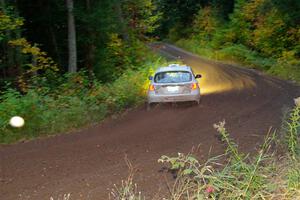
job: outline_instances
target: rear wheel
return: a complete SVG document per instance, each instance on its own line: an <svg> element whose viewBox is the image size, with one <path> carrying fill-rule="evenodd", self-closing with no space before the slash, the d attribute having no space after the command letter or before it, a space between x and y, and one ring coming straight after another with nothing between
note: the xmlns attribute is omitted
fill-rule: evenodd
<svg viewBox="0 0 300 200"><path fill-rule="evenodd" d="M201 103L201 99L203 98L198 98L200 99L196 101L196 105L200 105Z"/></svg>
<svg viewBox="0 0 300 200"><path fill-rule="evenodd" d="M150 111L151 109L151 103L147 103L146 108L147 111Z"/></svg>

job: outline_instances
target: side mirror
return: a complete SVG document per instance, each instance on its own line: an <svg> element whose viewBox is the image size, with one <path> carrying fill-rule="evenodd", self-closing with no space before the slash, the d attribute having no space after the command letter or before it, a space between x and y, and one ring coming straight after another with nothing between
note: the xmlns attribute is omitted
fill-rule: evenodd
<svg viewBox="0 0 300 200"><path fill-rule="evenodd" d="M153 80L153 76L149 76L149 80Z"/></svg>
<svg viewBox="0 0 300 200"><path fill-rule="evenodd" d="M202 77L202 75L200 74L198 74L194 77L197 79Z"/></svg>

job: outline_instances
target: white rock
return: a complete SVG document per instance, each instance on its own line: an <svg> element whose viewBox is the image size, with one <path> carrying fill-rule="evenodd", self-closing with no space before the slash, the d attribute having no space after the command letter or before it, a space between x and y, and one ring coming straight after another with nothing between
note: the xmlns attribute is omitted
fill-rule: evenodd
<svg viewBox="0 0 300 200"><path fill-rule="evenodd" d="M18 116L15 116L11 118L10 121L11 122L9 122L12 127L19 127L17 128L24 126L25 121L24 120L22 117Z"/></svg>

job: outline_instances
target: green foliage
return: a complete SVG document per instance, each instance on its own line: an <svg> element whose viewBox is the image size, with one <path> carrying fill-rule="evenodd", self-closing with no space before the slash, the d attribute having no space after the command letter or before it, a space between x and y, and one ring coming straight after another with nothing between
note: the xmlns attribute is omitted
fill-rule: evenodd
<svg viewBox="0 0 300 200"><path fill-rule="evenodd" d="M291 165L288 170L287 175L287 184L288 188L292 189L293 190L299 190L300 188L300 173L299 162L293 162L295 163L291 163Z"/></svg>
<svg viewBox="0 0 300 200"><path fill-rule="evenodd" d="M268 178L273 176L272 170L274 166L267 153L275 136L267 137L265 142L262 146L257 156L251 158L238 152L237 146L229 137L224 126L226 123L222 122L215 125L215 127L221 135L225 144L227 145L226 155L228 158L226 164L221 167L215 168L221 164L220 160L222 156L215 157L202 164L193 156L189 154L185 155L180 153L177 157L162 156L159 160L159 162L168 163L170 164L170 169L176 169L177 178L170 192L170 199L185 199L189 200L194 199L203 199L207 198L216 199L259 199L268 198L270 193L273 192L274 184L268 181Z"/></svg>
<svg viewBox="0 0 300 200"><path fill-rule="evenodd" d="M126 70L143 63L143 46L140 41L148 41L152 33L156 30L159 25L160 14L152 0L127 1L107 0L100 1L76 1L74 5L78 53L78 65L80 69L86 68L91 74L95 73L97 77L103 82L109 82L115 80ZM24 18L24 30L22 37L27 39L31 43L38 43L41 48L57 63L62 73L67 70L67 44L66 40L67 26L67 14L65 2L57 0L46 0L42 3L18 2L19 3L10 2L9 4L16 7L14 15L1 18L0 24L3 28L0 33L6 34L10 27L13 29L20 28L12 23L20 25L19 20L16 13L20 13ZM7 65L9 59L3 60L3 66L7 66L4 72L0 71L0 77L6 76L7 72L13 71L10 75L14 78L21 74L22 68L14 71L13 66L21 67L25 65L29 68L28 61L31 62L31 57L22 55L17 58L18 62L17 65ZM21 38L21 31L20 29L17 37L11 39L17 39ZM9 52L5 49L4 53L6 57L14 57L8 56Z"/></svg>
<svg viewBox="0 0 300 200"><path fill-rule="evenodd" d="M189 50L201 56L206 57L210 59L225 61L231 63L240 63L247 66L258 69L263 70L275 69L272 67L279 65L279 62L277 65L276 59L268 58L263 57L256 52L252 50L241 44L237 45L232 45L225 46L220 49L215 49L213 44L209 43L204 46L199 44L202 43L195 39L189 40L179 40L176 44L181 47Z"/></svg>
<svg viewBox="0 0 300 200"><path fill-rule="evenodd" d="M111 34L110 39L110 40L107 45L107 47L105 51L105 56L102 62L103 69L96 69L96 75L100 77L100 79L104 80L113 80L121 74L127 68L131 65L129 55L129 48L119 36L119 35L115 34Z"/></svg>
<svg viewBox="0 0 300 200"><path fill-rule="evenodd" d="M15 8L16 12L24 19L24 24L18 35L17 39L22 37L27 39L31 44L38 44L41 49L45 52L47 52L47 55L52 58L59 67L62 72L68 67L66 65L68 60L67 57L67 17L66 2L57 0L45 0L42 2L37 2L29 1L25 2L21 1L20 2L12 1L5 1L8 5L8 3ZM20 60L19 62L21 63L24 61Z"/></svg>
<svg viewBox="0 0 300 200"><path fill-rule="evenodd" d="M204 164L200 164L200 163L194 156L190 154L186 155L179 152L177 157L162 156L157 162L166 163L170 165L170 169L176 171L176 179L172 187L169 188L169 198L164 198L172 200L187 199L202 199L210 197L210 193L205 193L206 188L211 187L209 181L210 177L214 174L214 170L211 165L214 159L212 159Z"/></svg>
<svg viewBox="0 0 300 200"><path fill-rule="evenodd" d="M222 140L224 142L227 144L226 153L232 155L234 162L240 162L242 160L241 156L240 156L238 151L237 146L229 137L229 135L225 128L225 121L223 121L218 124L214 124L214 128L221 134Z"/></svg>
<svg viewBox="0 0 300 200"><path fill-rule="evenodd" d="M288 150L290 154L293 159L296 159L299 154L299 146L300 122L300 106L296 106L290 113L289 119L288 119L285 124L286 128L287 135L286 133L287 140Z"/></svg>
<svg viewBox="0 0 300 200"><path fill-rule="evenodd" d="M14 16L13 12L7 12L7 10L2 7L1 6L0 15L0 43L3 39L7 38L7 33L8 35L9 31L13 31L20 28L23 24L23 19L19 17Z"/></svg>
<svg viewBox="0 0 300 200"><path fill-rule="evenodd" d="M106 62L109 57L117 57L107 49L112 39L112 35L119 35L122 31L120 23L119 24L116 9L116 0L108 1L110 0L105 0L103 1L79 1L75 2L75 17L77 26L76 30L77 38L78 54L78 58L79 66L86 68L90 71L95 73L97 77L102 79L104 81L111 78L109 74L106 73L107 69L109 71L111 67L110 65L106 65Z"/></svg>
<svg viewBox="0 0 300 200"><path fill-rule="evenodd" d="M125 1L110 1L106 0L101 2L90 1L88 6L86 2L77 3L75 16L78 16L77 24L79 24L78 35L78 45L80 49L87 49L84 51L79 51L80 65L87 67L90 71L94 72L97 78L104 82L110 82L117 79L122 73L128 69L134 69L144 63L147 58L144 53L146 48L141 41L148 41L150 34L157 28L160 15L156 8L156 7L152 0L147 0L133 1L129 0Z"/></svg>
<svg viewBox="0 0 300 200"><path fill-rule="evenodd" d="M127 25L130 29L133 35L137 36L140 39L144 39L147 33L153 33L158 27L159 26L158 21L160 19L161 15L157 10L157 8L153 1L154 0L124 0L126 1L122 1L122 5L124 17L127 23Z"/></svg>
<svg viewBox="0 0 300 200"><path fill-rule="evenodd" d="M84 126L101 120L106 116L113 113L117 113L125 109L143 102L146 93L147 83L147 77L152 73L152 69L159 63L150 63L143 65L139 71L128 70L119 78L115 81L109 84L102 84L95 79L89 77L88 73L82 72L74 74L67 74L63 77L59 78L54 84L53 81L50 85L56 85L54 88L48 87L49 82L42 78L37 78L33 81L41 84L32 85L26 94L22 94L14 89L8 89L2 93L0 101L0 110L1 114L0 123L0 143L10 143L25 139L29 139L44 135L56 134ZM25 120L25 126L21 128L11 128L8 123L10 118L15 115L22 116Z"/></svg>
<svg viewBox="0 0 300 200"><path fill-rule="evenodd" d="M14 11L14 15L8 15L8 7L0 13L0 33L10 36L13 30L19 29L23 22L17 15L17 11L24 15L25 35L34 41L42 41L43 45L31 45L26 38L21 37L21 30L12 37L7 37L6 46L13 50L15 54L11 54L6 48L3 53L6 58L1 64L8 67L0 72L0 76L6 76L8 71L16 70L11 74L16 80L17 90L12 86L1 94L0 111L6 113L0 120L0 143L9 143L24 139L34 138L40 135L47 135L65 131L99 121L109 114L114 113L138 104L144 100L148 76L155 64L153 60L159 59L150 52L142 41L147 41L149 36L158 26L157 21L161 17L152 0L128 1L76 1L74 11L77 27L79 63L83 71L73 74L64 74L64 70L58 71L58 61L66 70L65 61L66 8L63 2L46 0L42 3L37 3L34 7L29 3L10 4L18 6ZM8 126L8 120L14 115L19 115L25 118L26 125L20 129L14 129ZM41 46L45 47L56 60L56 62L45 52L41 50ZM43 12L47 13L47 18L38 16ZM16 58L16 63L9 62Z"/></svg>
<svg viewBox="0 0 300 200"><path fill-rule="evenodd" d="M267 0L257 0L249 2L244 2L240 8L236 10L232 16L232 23L230 26L234 32L238 33L238 30L233 30L235 29L244 30L236 35L239 42L262 53L263 55L277 57L281 56L282 52L294 49L298 41L297 30L299 27L299 25L292 25L287 23L288 19L287 14L280 11L271 1Z"/></svg>
<svg viewBox="0 0 300 200"><path fill-rule="evenodd" d="M20 89L23 93L27 91L28 84L27 84L25 79L30 80L32 75L37 75L37 73L41 74L46 71L51 71L56 72L58 71L58 67L56 63L55 64L53 60L49 56L48 58L46 53L36 46L32 46L25 38L21 38L9 41L9 45L14 46L12 47L18 48L22 54L27 55L28 55L32 62L28 63L24 63L23 69L23 73L18 77L18 85Z"/></svg>
<svg viewBox="0 0 300 200"><path fill-rule="evenodd" d="M205 7L201 9L200 9L198 13L195 18L193 26L194 30L193 33L196 35L193 37L199 38L200 41L204 42L211 41L217 29L221 24L218 20L217 15L214 10L210 7Z"/></svg>
<svg viewBox="0 0 300 200"><path fill-rule="evenodd" d="M193 21L194 16L199 10L200 6L205 6L201 4L204 1L194 0L179 0L175 1L165 0L155 0L156 3L159 10L162 14L162 18L159 21L161 25L156 33L157 37L171 39L171 41L175 41L183 37L188 36L191 32L191 25Z"/></svg>
<svg viewBox="0 0 300 200"><path fill-rule="evenodd" d="M254 68L262 70L285 79L296 81L300 82L300 31L300 25L295 20L300 18L296 9L300 7L299 3L292 0L285 4L279 0L274 1L266 0L255 0L251 1L239 0L235 0L234 7L232 14L228 13L229 17L227 20L223 15L219 15L221 6L214 6L216 2L212 3L213 6L204 6L200 8L196 16L195 14L192 32L188 38L183 39L179 32L173 33L178 35L169 39L177 39L177 44L202 56L223 61L238 63ZM182 25L181 29L190 28ZM177 23L174 27L181 24Z"/></svg>
<svg viewBox="0 0 300 200"><path fill-rule="evenodd" d="M168 36L168 40L172 41L173 42L174 42L180 39L185 33L184 33L186 29L185 29L183 25L179 24L177 24L171 28L170 29Z"/></svg>
<svg viewBox="0 0 300 200"><path fill-rule="evenodd" d="M214 125L218 132L221 134L223 141L227 146L225 154L226 158L225 164L221 156L214 157L202 164L191 154L185 155L180 153L175 157L162 156L158 161L169 164L171 170L176 170L177 177L172 186L169 187L170 196L166 199L174 200L211 199L294 199L299 196L299 192L300 179L298 154L296 160L291 160L277 161L277 156L269 150L275 138L275 134L267 136L264 143L256 155L250 156L239 153L237 146L229 136L224 126L224 122Z"/></svg>
<svg viewBox="0 0 300 200"><path fill-rule="evenodd" d="M201 45L199 41L194 39L190 39L186 40L183 39L176 42L177 45L201 56L211 59L224 61L230 63L239 64L243 66L261 70L266 72L272 75L275 75L284 79L291 80L295 81L299 83L300 81L300 60L296 59L293 52L285 52L281 58L277 59L270 57L265 57L261 56L258 52L251 50L245 46L240 44L235 45L231 44L219 49L215 49L214 44L210 43L203 45Z"/></svg>
<svg viewBox="0 0 300 200"><path fill-rule="evenodd" d="M155 55L149 52L146 55L147 49L143 43L138 40L131 40L130 44L122 39L119 35L115 34L111 34L110 39L105 50L103 53L103 59L99 62L103 68L95 69L95 73L97 77L101 80L105 82L109 82L114 80L121 76L124 71L128 69L134 70L140 68L137 66L141 66L148 60L152 60Z"/></svg>
<svg viewBox="0 0 300 200"><path fill-rule="evenodd" d="M192 155L191 154L185 155L179 152L177 157L160 156L162 157L159 160L158 158L158 162L164 163L168 163L171 165L170 168L172 170L179 170L178 173L181 174L185 175L200 174L198 173L202 166L196 158ZM207 169L209 172L209 167ZM197 177L200 178L202 177Z"/></svg>
<svg viewBox="0 0 300 200"><path fill-rule="evenodd" d="M23 20L20 16L19 18L16 11L13 7L6 5L4 1L0 3L0 60L0 87L6 84L4 82L16 76L20 71L19 67L19 63L22 58L19 53L10 47L8 43L9 41L14 39L19 38L19 33L23 24Z"/></svg>

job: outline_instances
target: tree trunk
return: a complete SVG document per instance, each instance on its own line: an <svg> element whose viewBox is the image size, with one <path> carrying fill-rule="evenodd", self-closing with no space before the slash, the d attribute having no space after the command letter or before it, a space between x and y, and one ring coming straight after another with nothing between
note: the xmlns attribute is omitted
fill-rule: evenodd
<svg viewBox="0 0 300 200"><path fill-rule="evenodd" d="M15 77L21 74L22 72L21 64L22 60L22 56L21 55L19 50L18 52L18 48L13 48L6 43L9 41L13 39L12 35L15 35L15 38L21 38L21 33L20 29L17 29L13 31L9 30L6 30L6 38L7 42L5 43L1 45L3 45L3 51L6 52L6 58L4 58L6 66L6 71L8 76L11 77ZM11 5L16 5L16 2L14 1L7 2L4 0L0 0L0 4L4 13L6 14L10 11L7 11L6 7L10 5L10 3L14 3ZM13 10L15 11L13 11L16 16L18 16L18 13L16 9Z"/></svg>
<svg viewBox="0 0 300 200"><path fill-rule="evenodd" d="M90 74L92 74L93 70L93 66L95 61L95 52L96 46L95 48L94 40L96 36L95 37L95 33L89 26L87 29L87 33L89 37L90 38L91 38L88 43L86 47L86 66ZM92 10L91 12L92 5L91 7L91 2L90 0L86 0L86 9L89 14L91 14ZM94 42L91 42L92 41Z"/></svg>
<svg viewBox="0 0 300 200"><path fill-rule="evenodd" d="M56 37L55 32L53 29L53 26L51 25L49 25L49 29L48 30L49 34L51 37L52 44L54 49L55 55L56 60L58 64L62 65L61 58L60 50L59 50Z"/></svg>
<svg viewBox="0 0 300 200"><path fill-rule="evenodd" d="M123 39L128 42L130 42L130 39L127 28L127 25L124 18L122 9L121 5L122 3L121 1L117 1L115 6L117 15L119 22L121 30L121 34Z"/></svg>
<svg viewBox="0 0 300 200"><path fill-rule="evenodd" d="M73 0L67 0L68 18L68 43L69 57L68 68L68 72L76 72L77 70L77 58L76 35L75 22L73 10L74 8L74 4Z"/></svg>
<svg viewBox="0 0 300 200"><path fill-rule="evenodd" d="M11 47L10 49L9 45L6 43L3 44L4 52L8 53L7 54L7 61L6 63L8 67L13 67L15 63L14 58L14 51ZM1 3L2 11L5 13L3 14L7 14L6 5L6 4L5 0L1 0L0 3ZM5 31L6 35L7 41L10 41L12 37L11 36L11 31L9 30L7 30Z"/></svg>

